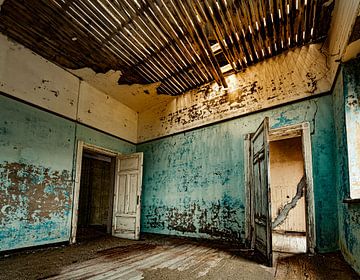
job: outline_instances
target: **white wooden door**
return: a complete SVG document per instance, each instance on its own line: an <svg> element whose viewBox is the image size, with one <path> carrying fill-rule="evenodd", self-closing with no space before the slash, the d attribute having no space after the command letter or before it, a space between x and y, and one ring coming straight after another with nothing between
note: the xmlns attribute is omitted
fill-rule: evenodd
<svg viewBox="0 0 360 280"><path fill-rule="evenodd" d="M255 248L265 259L268 265L272 267L272 238L271 215L271 198L269 182L269 121L266 117L263 122L259 127L251 139L252 176L252 188L254 208L254 224Z"/></svg>
<svg viewBox="0 0 360 280"><path fill-rule="evenodd" d="M112 235L117 237L129 239L139 239L140 229L141 192L142 182L143 154L141 152L129 155L122 155L117 157L116 168L115 188L114 193L113 216Z"/></svg>

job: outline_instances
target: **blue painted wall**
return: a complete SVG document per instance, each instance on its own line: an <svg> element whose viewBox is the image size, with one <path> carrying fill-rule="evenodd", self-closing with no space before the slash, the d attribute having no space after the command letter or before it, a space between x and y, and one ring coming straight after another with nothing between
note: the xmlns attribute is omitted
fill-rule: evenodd
<svg viewBox="0 0 360 280"><path fill-rule="evenodd" d="M308 121L313 131L312 136L316 215L317 246L320 251L329 251L337 249L338 231L335 184L334 145L334 127L332 113L332 96L324 96L218 124L143 144L137 146L137 151L144 151L144 175L142 209L142 232L147 232L209 238L221 238L243 242L245 232L244 135L255 131L264 117L269 116L273 128ZM0 216L0 250L5 250L69 240L73 188L75 141L80 140L124 153L131 153L135 151L135 146L89 128L2 96L0 96L0 199L1 203Z"/></svg>
<svg viewBox="0 0 360 280"><path fill-rule="evenodd" d="M270 117L271 126L275 128L307 121L311 123L312 132L311 136L313 155L314 191L315 198L316 218L317 250L323 251L331 251L338 248L337 197L335 189L334 136L334 127L332 111L332 97L329 95L263 112L158 140L138 145L136 150L144 152L144 169L141 231L146 232L194 237L217 238L244 242L245 232L244 138L247 133L254 132L266 115Z"/></svg>
<svg viewBox="0 0 360 280"><path fill-rule="evenodd" d="M349 159L353 159L359 156L358 151L354 150L357 141L357 144L360 136L354 127L357 118L356 117L360 112L359 102L360 98L360 81L359 77L360 67L360 58L342 66L341 72L337 79L333 95L335 125L336 137L336 167L336 183L338 195L339 227L339 242L340 248L345 258L354 268L360 274L360 203L356 204L349 204L343 203L343 198L350 198L350 177L353 176L349 172ZM357 169L360 174L360 166L352 166Z"/></svg>
<svg viewBox="0 0 360 280"><path fill-rule="evenodd" d="M123 153L133 153L136 146L65 119L13 100L4 96L0 96L0 251L65 241L69 240L71 224L72 200L74 181L74 149L76 140L80 140Z"/></svg>

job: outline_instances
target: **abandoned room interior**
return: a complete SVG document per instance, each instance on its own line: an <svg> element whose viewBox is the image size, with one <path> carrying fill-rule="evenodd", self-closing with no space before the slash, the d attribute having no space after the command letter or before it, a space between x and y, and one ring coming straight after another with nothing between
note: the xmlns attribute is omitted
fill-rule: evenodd
<svg viewBox="0 0 360 280"><path fill-rule="evenodd" d="M26 0L0 0L0 279L360 279L360 0Z"/></svg>

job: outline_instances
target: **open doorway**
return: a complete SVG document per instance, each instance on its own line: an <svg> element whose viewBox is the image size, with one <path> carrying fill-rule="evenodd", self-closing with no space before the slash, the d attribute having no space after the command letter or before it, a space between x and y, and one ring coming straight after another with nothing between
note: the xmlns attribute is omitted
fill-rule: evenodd
<svg viewBox="0 0 360 280"><path fill-rule="evenodd" d="M246 174L247 196L247 239L250 245L269 266L273 266L273 251L279 251L291 253L309 252L314 254L315 242L315 217L312 172L311 140L309 123L305 123L269 130L269 119L265 118L255 133L247 135L245 139L245 152L247 165Z"/></svg>
<svg viewBox="0 0 360 280"><path fill-rule="evenodd" d="M77 230L77 241L95 238L102 235L111 233L113 196L115 167L116 158L104 155L94 151L84 149L82 158L81 173L80 187Z"/></svg>
<svg viewBox="0 0 360 280"><path fill-rule="evenodd" d="M296 137L270 142L269 146L270 172L271 206L272 234L272 245L273 251L292 253L306 253L306 220L305 189L304 191L305 184L301 184L301 180L305 176L303 152L302 151L302 142L301 137Z"/></svg>
<svg viewBox="0 0 360 280"><path fill-rule="evenodd" d="M70 241L71 245L77 241L77 237L82 237L85 233L84 239L95 237L101 234L110 234L115 237L138 240L140 236L140 219L141 201L143 158L143 153L135 153L123 155L117 152L93 145L78 141L76 160L75 180Z"/></svg>

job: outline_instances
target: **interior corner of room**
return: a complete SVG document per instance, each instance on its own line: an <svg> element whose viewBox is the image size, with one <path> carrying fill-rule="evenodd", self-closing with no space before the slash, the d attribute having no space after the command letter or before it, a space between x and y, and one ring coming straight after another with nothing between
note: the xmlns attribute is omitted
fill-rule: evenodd
<svg viewBox="0 0 360 280"><path fill-rule="evenodd" d="M278 256L310 256L337 252L356 273L360 272L360 0L334 0L234 1L216 0L175 2L171 0L122 1L68 0L34 1L0 0L0 257L44 246L76 246L102 238L114 237L118 240L133 240L132 246L152 260L150 251L153 246L170 246L176 255L177 246L188 246L198 258L214 244L223 244L247 254L252 262L275 266ZM201 276L206 276L218 263L212 263ZM65 269L63 279L74 275ZM148 272L155 267L142 263ZM167 263L166 269L173 269L172 264Z"/></svg>

